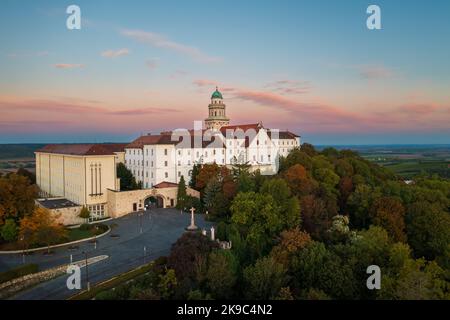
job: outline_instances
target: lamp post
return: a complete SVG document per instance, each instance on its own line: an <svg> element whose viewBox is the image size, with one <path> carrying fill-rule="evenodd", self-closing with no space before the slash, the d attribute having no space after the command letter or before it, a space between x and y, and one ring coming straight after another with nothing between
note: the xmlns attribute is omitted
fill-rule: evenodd
<svg viewBox="0 0 450 320"><path fill-rule="evenodd" d="M138 211L137 214L138 221L139 227L139 233L142 234L143 232L142 221L142 217L144 213L143 211Z"/></svg>
<svg viewBox="0 0 450 320"><path fill-rule="evenodd" d="M87 252L85 251L81 252L85 255L85 259L86 275L87 291L90 291L89 274L88 271L88 261Z"/></svg>
<svg viewBox="0 0 450 320"><path fill-rule="evenodd" d="M25 264L25 249L24 238L23 234L20 238L20 240L22 244L22 263Z"/></svg>

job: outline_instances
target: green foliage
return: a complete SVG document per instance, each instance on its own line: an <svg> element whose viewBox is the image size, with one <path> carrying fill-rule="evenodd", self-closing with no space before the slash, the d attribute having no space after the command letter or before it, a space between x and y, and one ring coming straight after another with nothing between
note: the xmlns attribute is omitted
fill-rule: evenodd
<svg viewBox="0 0 450 320"><path fill-rule="evenodd" d="M2 238L6 241L11 242L16 240L17 238L18 232L18 228L16 222L12 219L7 219L5 223L0 229L0 234Z"/></svg>
<svg viewBox="0 0 450 320"><path fill-rule="evenodd" d="M0 283L2 283L30 274L35 273L39 271L39 269L38 265L34 264L26 264L9 270L4 272L0 272Z"/></svg>
<svg viewBox="0 0 450 320"><path fill-rule="evenodd" d="M87 220L90 218L91 214L87 207L83 206L79 214L79 217Z"/></svg>
<svg viewBox="0 0 450 320"><path fill-rule="evenodd" d="M238 262L237 260L231 251L220 250L211 252L209 256L209 264L206 277L207 281L207 285L214 297L218 299L224 299L231 298L233 294L233 290L237 280L238 268Z"/></svg>
<svg viewBox="0 0 450 320"><path fill-rule="evenodd" d="M264 257L257 260L255 264L246 268L243 272L243 276L246 287L245 296L249 299L271 299L275 298L287 281L286 272L282 264L279 263L271 257Z"/></svg>
<svg viewBox="0 0 450 320"><path fill-rule="evenodd" d="M197 177L200 171L201 165L199 164L194 164L191 174L191 178L189 184L190 187L195 189L196 187L197 181Z"/></svg>
<svg viewBox="0 0 450 320"><path fill-rule="evenodd" d="M182 175L178 184L177 195L177 209L182 209L186 207L187 197L186 185L185 180L183 175Z"/></svg>
<svg viewBox="0 0 450 320"><path fill-rule="evenodd" d="M330 294L333 298L342 299L349 299L355 296L355 281L352 270L348 265L343 263L342 259L338 255L327 249L323 243L317 242L311 242L308 246L301 250L294 256L292 264L293 281L296 287L300 289L316 288Z"/></svg>
<svg viewBox="0 0 450 320"><path fill-rule="evenodd" d="M450 243L450 217L449 213L444 211L437 203L420 202L416 202L409 206L407 213L406 225L408 237L408 242L414 250L415 256L418 257L424 257L430 260L432 260L445 254Z"/></svg>
<svg viewBox="0 0 450 320"><path fill-rule="evenodd" d="M174 295L176 286L177 286L177 280L174 269L169 269L164 275L160 275L160 280L158 286L159 292L162 299L169 299Z"/></svg>
<svg viewBox="0 0 450 320"><path fill-rule="evenodd" d="M120 180L120 190L124 191L135 190L142 188L142 185L139 185L134 177L132 173L123 163L119 163L117 166L117 176Z"/></svg>

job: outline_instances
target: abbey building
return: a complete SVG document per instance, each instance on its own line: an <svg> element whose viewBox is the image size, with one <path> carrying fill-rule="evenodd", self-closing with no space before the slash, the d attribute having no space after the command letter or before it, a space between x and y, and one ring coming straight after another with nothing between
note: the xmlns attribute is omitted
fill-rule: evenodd
<svg viewBox="0 0 450 320"><path fill-rule="evenodd" d="M261 122L237 125L231 125L226 113L226 106L221 92L216 88L212 95L208 108L208 116L204 121L204 125L199 121L194 124L194 129L180 129L144 135L127 144L56 144L48 145L36 151L36 176L41 196L37 204L61 215L63 224L74 224L84 222L77 216L83 205L91 211L91 220L121 216L128 213L143 210L150 199L160 207L172 207L176 205L177 185L182 176L189 182L194 164L216 164L230 167L236 164L249 164L252 170L259 170L263 174L269 175L277 173L280 156L286 156L292 149L300 146L300 137L294 133L265 128ZM124 163L142 186L141 190L121 191L116 169L119 163ZM200 196L196 190L188 188L187 193L193 196Z"/></svg>

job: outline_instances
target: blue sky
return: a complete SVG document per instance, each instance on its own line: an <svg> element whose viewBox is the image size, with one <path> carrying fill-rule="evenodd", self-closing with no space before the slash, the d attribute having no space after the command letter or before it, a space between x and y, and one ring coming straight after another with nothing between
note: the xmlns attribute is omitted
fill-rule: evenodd
<svg viewBox="0 0 450 320"><path fill-rule="evenodd" d="M0 143L23 142L128 141L142 132L193 126L191 121L204 119L210 95L216 85L223 90L230 118L235 123L262 121L267 126L291 130L303 136L308 142L321 144L408 143L449 143L450 129L450 34L450 1L276 1L193 1L17 1L2 1L0 23ZM65 10L70 3L81 7L82 30L67 30ZM382 30L369 31L366 27L366 9L372 3L381 7Z"/></svg>

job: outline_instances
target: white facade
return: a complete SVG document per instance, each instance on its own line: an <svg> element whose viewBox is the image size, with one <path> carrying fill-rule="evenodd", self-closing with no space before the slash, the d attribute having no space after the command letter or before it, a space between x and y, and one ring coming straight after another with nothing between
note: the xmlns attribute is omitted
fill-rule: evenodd
<svg viewBox="0 0 450 320"><path fill-rule="evenodd" d="M180 133L170 132L163 132L158 135L148 135L140 137L125 147L125 165L131 171L138 182L142 182L143 188L151 188L155 185L164 181L178 183L182 175L188 183L190 179L192 167L196 164L209 164L213 163L230 166L237 163L248 163L254 169L262 169L263 174L275 174L278 170L278 163L280 156L286 156L291 150L300 146L300 137L288 131L278 131L265 128L260 123L230 126L221 124L228 124L228 120L225 116L225 107L220 93L216 90L213 94L209 108L209 116L205 121L208 130L184 131L185 140L179 141ZM210 112L219 112L216 119L216 114Z"/></svg>

